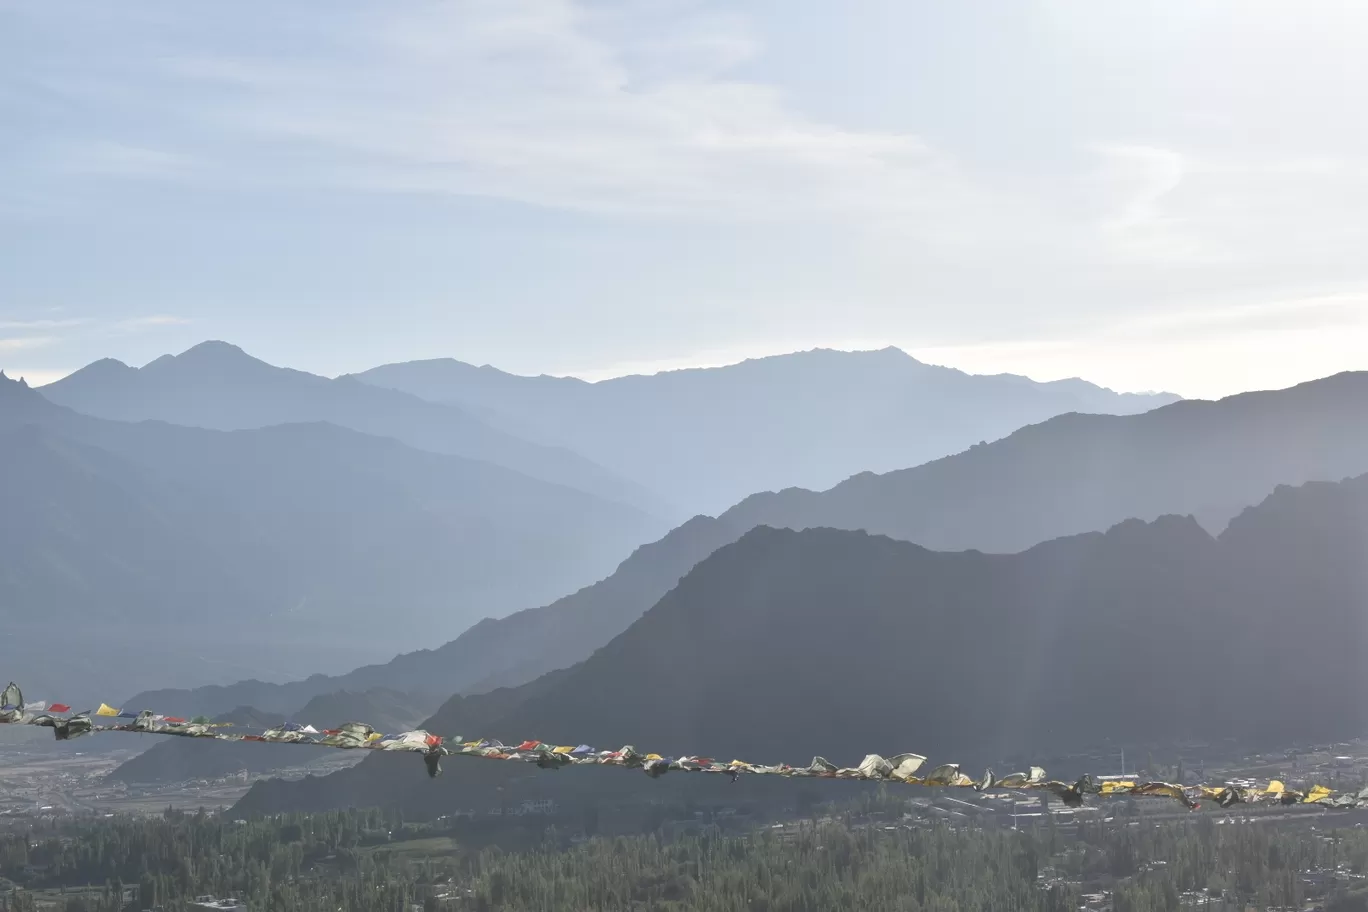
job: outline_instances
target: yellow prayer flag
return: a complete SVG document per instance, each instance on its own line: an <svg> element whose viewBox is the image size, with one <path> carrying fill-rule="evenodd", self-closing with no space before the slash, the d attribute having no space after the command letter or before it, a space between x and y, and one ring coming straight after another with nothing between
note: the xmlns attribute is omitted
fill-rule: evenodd
<svg viewBox="0 0 1368 912"><path fill-rule="evenodd" d="M106 704L102 703L96 713L97 716L116 717L121 713L118 709L112 708Z"/></svg>

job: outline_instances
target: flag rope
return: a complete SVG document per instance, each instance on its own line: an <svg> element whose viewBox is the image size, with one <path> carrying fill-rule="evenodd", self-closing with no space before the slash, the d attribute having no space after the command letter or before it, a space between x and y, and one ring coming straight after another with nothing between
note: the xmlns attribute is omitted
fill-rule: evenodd
<svg viewBox="0 0 1368 912"><path fill-rule="evenodd" d="M58 741L90 734L121 732L241 742L301 744L320 747L421 753L430 778L441 774L441 758L451 756L527 762L545 769L590 765L639 769L655 779L671 771L728 775L733 782L743 775L891 782L932 787L1039 791L1056 796L1067 807L1081 807L1086 796L1170 798L1193 810L1205 799L1225 808L1244 803L1310 804L1331 808L1368 807L1368 787L1356 793L1339 793L1319 784L1303 791L1286 787L1280 780L1268 780L1262 787L1229 783L1192 785L1166 782L1084 776L1071 783L1049 780L1040 766L998 778L990 769L977 781L961 771L959 764L944 763L919 776L928 758L910 752L887 757L869 753L858 766L841 768L817 756L805 767L754 764L738 760L723 762L700 756L673 757L640 752L631 746L601 752L588 745L560 746L531 740L512 745L489 739L463 741L459 736L445 738L419 730L386 735L360 722L347 722L332 730L291 722L254 735L224 731L232 724L212 722L206 717L185 718L156 714L151 711L125 712L102 703L99 709L75 713L65 704L25 703L20 689L12 682L0 695L0 724L25 724L52 728ZM119 719L104 725L97 719Z"/></svg>

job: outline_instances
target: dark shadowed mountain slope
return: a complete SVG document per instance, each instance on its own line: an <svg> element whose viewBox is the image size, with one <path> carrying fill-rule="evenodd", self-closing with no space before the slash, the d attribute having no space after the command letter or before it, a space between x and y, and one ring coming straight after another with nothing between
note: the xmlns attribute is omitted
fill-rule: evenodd
<svg viewBox="0 0 1368 912"><path fill-rule="evenodd" d="M120 765L107 776L107 780L134 783L161 783L182 781L193 778L217 778L244 771L254 775L308 764L320 758L320 751L291 745L260 743L223 743L181 738L163 738L154 747ZM327 727L347 721L363 721L384 732L409 731L429 713L440 700L378 689L359 693L337 692L316 697L296 713L282 714L265 713L251 707L240 707L216 717L213 721L231 723L233 730L255 734L293 718L306 724Z"/></svg>
<svg viewBox="0 0 1368 912"><path fill-rule="evenodd" d="M475 693L530 681L551 670L576 664L626 628L673 586L702 558L740 535L721 520L698 516L659 542L638 548L610 577L540 608L526 610L498 619L484 619L439 648L403 654L386 663L366 666L339 676L314 675L305 680L279 684L254 680L188 689L166 689L141 693L127 701L128 705L181 715L214 714L245 703L283 712L316 696L339 689L394 688L435 694Z"/></svg>
<svg viewBox="0 0 1368 912"><path fill-rule="evenodd" d="M281 426L252 431L217 432L153 422L130 424L81 416L7 380L0 385L0 503L0 612L9 635L0 653L12 676L58 700L111 699L156 682L234 680L250 669L271 670L286 678L454 637L479 618L541 604L604 574L636 543L660 533L654 521L634 509L487 463L428 452L325 424ZM54 667L42 646L60 631L65 662ZM87 692L98 673L106 690Z"/></svg>
<svg viewBox="0 0 1368 912"><path fill-rule="evenodd" d="M1368 373L1346 373L1283 390L1242 394L1217 401L1183 401L1134 416L1065 415L1019 430L1004 439L913 468L877 475L864 472L825 492L795 490L753 495L724 514L736 527L748 528L760 524L797 528L824 526L866 530L940 549L975 548L990 551L1013 552L1050 538L1105 528L1127 517L1150 519L1166 513L1193 514L1209 529L1218 530L1244 507L1259 500L1276 485L1338 479L1368 471Z"/></svg>
<svg viewBox="0 0 1368 912"><path fill-rule="evenodd" d="M1009 755L1042 756L1115 738L1136 741L1234 737L1292 741L1358 735L1368 720L1363 700L1368 670L1359 658L1368 646L1368 618L1364 615L1368 477L1345 483L1279 491L1214 539L1190 517L1125 522L1107 531L1047 542L1021 554L943 553L857 531L756 529L709 557L628 630L576 667L516 690L489 695L506 709L497 715L481 711L482 696L452 700L424 726L442 734L616 746L766 762L805 762L815 754L853 764L867 752L914 751L976 766ZM519 764L451 758L447 777L429 781L418 764L380 755L346 772L307 782L258 784L238 810L385 804L426 813L495 803L494 783L505 785L504 800L545 793L568 801L659 787L638 773L596 769L544 772ZM710 781L697 789L751 789Z"/></svg>
<svg viewBox="0 0 1368 912"><path fill-rule="evenodd" d="M860 471L886 471L916 465L1004 435L1024 425L1071 411L1132 414L1175 400L1176 396L1117 394L1080 380L1039 383L1013 375L979 376L921 363L894 347L879 351L849 352L818 350L752 360L725 367L674 371L588 383L568 378L521 377L448 359L387 365L356 375L359 380L434 400L455 403L517 434L569 447L658 491L673 492L695 510L717 511L756 491L794 486L827 487Z"/></svg>
<svg viewBox="0 0 1368 912"><path fill-rule="evenodd" d="M40 390L46 398L84 414L123 421L160 420L180 425L222 430L242 430L294 423L325 422L369 434L393 438L420 449L489 462L531 476L650 510L668 511L643 488L564 448L534 444L489 425L456 406L429 402L414 396L344 378L335 380L267 364L224 342L204 342L177 356L166 355L139 369L111 359L100 360Z"/></svg>

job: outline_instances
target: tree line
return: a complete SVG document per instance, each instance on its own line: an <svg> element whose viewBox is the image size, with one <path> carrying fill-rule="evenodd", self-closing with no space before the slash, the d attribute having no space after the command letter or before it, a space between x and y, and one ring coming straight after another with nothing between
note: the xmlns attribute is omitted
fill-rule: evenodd
<svg viewBox="0 0 1368 912"><path fill-rule="evenodd" d="M469 844L427 825L407 825L399 815L372 810L283 815L240 821L205 812L44 823L0 835L0 876L17 885L0 897L3 912L36 912L37 892L96 885L96 889L67 899L64 912L113 912L124 908L124 887L137 885L133 909L181 909L198 895L239 896L257 912L398 912L451 910L633 910L637 912L819 912L841 907L885 912L1074 912L1085 901L1084 894L1105 889L1115 912L1158 912L1198 903L1211 910L1302 908L1308 900L1321 900L1331 912L1368 912L1359 876L1368 871L1368 834L1357 828L1333 829L1334 815L1316 818L1325 826L1217 825L1210 814L1159 826L1140 818L1081 824L1066 836L1049 826L1028 832L904 820L901 803L872 798L824 811L819 819L743 833L702 832L668 838L660 833L574 840L551 826L538 844L514 850Z"/></svg>

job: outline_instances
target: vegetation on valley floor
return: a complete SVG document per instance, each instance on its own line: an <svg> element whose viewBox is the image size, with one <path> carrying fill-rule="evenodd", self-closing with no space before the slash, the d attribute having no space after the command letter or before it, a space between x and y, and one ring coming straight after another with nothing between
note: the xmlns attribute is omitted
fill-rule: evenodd
<svg viewBox="0 0 1368 912"><path fill-rule="evenodd" d="M1210 814L1162 827L1124 819L1083 825L1067 836L1049 826L1032 832L902 822L902 803L871 796L820 820L744 834L698 833L669 840L658 834L574 841L549 827L540 844L512 851L472 843L380 811L353 811L239 820L170 811L158 818L50 822L0 836L0 875L18 885L2 898L7 910L27 912L52 891L93 884L100 887L62 901L69 912L111 912L122 907L177 909L198 895L241 896L255 909L288 912L405 912L413 906L479 910L606 909L800 912L841 908L949 912L972 909L1050 912L1079 909L1091 891L1110 895L1090 898L1121 912L1149 912L1198 904L1210 909L1301 908L1313 898L1336 912L1368 908L1355 886L1368 868L1368 833L1356 828L1334 829L1335 816L1316 817L1324 826L1218 825Z"/></svg>

